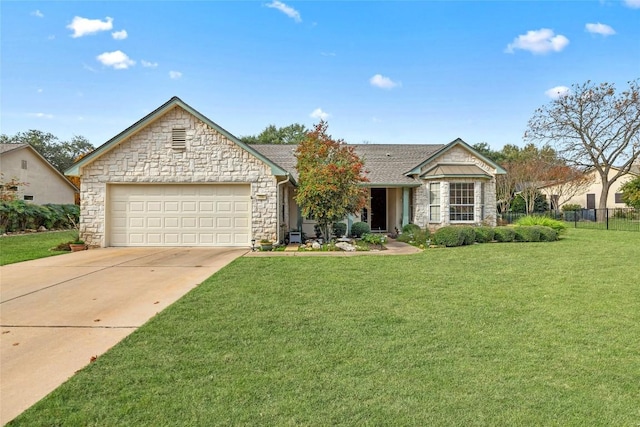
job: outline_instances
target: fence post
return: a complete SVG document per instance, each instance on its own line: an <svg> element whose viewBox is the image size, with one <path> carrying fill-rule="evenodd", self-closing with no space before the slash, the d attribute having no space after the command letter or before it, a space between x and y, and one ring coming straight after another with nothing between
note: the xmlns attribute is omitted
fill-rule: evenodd
<svg viewBox="0 0 640 427"><path fill-rule="evenodd" d="M574 216L574 228L577 228L577 212L579 211L575 210L572 212L574 213L573 218Z"/></svg>
<svg viewBox="0 0 640 427"><path fill-rule="evenodd" d="M609 209L607 208L605 209L606 217L606 229L609 230Z"/></svg>

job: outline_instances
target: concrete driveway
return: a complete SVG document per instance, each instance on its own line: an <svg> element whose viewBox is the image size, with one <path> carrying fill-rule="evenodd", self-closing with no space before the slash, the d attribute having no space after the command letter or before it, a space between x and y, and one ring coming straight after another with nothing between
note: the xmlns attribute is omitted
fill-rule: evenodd
<svg viewBox="0 0 640 427"><path fill-rule="evenodd" d="M5 424L53 390L80 369L90 363L92 357L101 355L156 314L188 292L225 265L246 253L248 249L224 248L106 248L73 253L0 267L0 384L0 423Z"/></svg>

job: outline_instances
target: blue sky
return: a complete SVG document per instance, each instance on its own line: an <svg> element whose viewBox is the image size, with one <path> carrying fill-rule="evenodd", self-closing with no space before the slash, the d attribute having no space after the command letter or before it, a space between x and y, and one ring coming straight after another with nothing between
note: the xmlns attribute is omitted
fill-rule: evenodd
<svg viewBox="0 0 640 427"><path fill-rule="evenodd" d="M97 147L175 95L236 136L257 134L268 125L284 126L298 122L310 127L322 117L328 121L330 134L351 143L446 143L458 137L471 144L486 142L497 150L507 143L521 145L526 125L535 109L551 101L550 94L584 81L612 82L621 90L640 75L640 0L608 1L373 1L273 1L111 1L107 2L85 1L1 1L0 131L8 136L31 128L53 133L62 141L81 134Z"/></svg>

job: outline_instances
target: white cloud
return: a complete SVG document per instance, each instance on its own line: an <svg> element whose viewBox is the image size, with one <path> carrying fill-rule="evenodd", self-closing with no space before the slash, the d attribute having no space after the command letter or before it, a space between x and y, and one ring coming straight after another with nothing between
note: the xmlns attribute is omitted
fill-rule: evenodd
<svg viewBox="0 0 640 427"><path fill-rule="evenodd" d="M384 89L392 89L396 87L401 86L401 82L395 82L388 77L384 76L380 74L377 74L369 79L370 84L373 86Z"/></svg>
<svg viewBox="0 0 640 427"><path fill-rule="evenodd" d="M169 73L169 77L172 79L179 79L182 77L182 73L178 71L170 71Z"/></svg>
<svg viewBox="0 0 640 427"><path fill-rule="evenodd" d="M150 68L155 68L159 65L158 64L157 62L152 62L144 60L141 60L141 64L143 67Z"/></svg>
<svg viewBox="0 0 640 427"><path fill-rule="evenodd" d="M28 116L36 118L47 119L53 119L54 116L51 114L43 113L40 112L36 113L32 113L28 114Z"/></svg>
<svg viewBox="0 0 640 427"><path fill-rule="evenodd" d="M103 65L111 67L115 69L127 69L132 66L135 65L135 61L131 60L126 54L119 50L116 51L103 53L97 56L97 60L103 64Z"/></svg>
<svg viewBox="0 0 640 427"><path fill-rule="evenodd" d="M613 35L616 34L615 30L610 26L605 24L597 23L587 23L585 26L586 31L593 34L599 34L605 36Z"/></svg>
<svg viewBox="0 0 640 427"><path fill-rule="evenodd" d="M557 99L561 97L566 96L569 92L569 88L565 86L557 86L545 91L545 95L553 99Z"/></svg>
<svg viewBox="0 0 640 427"><path fill-rule="evenodd" d="M39 18L43 18L44 16L44 15L40 10L36 10L31 13L31 15L32 15Z"/></svg>
<svg viewBox="0 0 640 427"><path fill-rule="evenodd" d="M282 12L295 21L299 23L303 21L302 20L299 12L293 8L277 0L275 0L265 6L270 8L274 8Z"/></svg>
<svg viewBox="0 0 640 427"><path fill-rule="evenodd" d="M334 52L321 52L322 57L323 56L330 57L335 57L336 55L336 53Z"/></svg>
<svg viewBox="0 0 640 427"><path fill-rule="evenodd" d="M310 117L315 119L326 120L330 115L329 113L325 112L320 108L316 108L310 115Z"/></svg>
<svg viewBox="0 0 640 427"><path fill-rule="evenodd" d="M123 40L127 38L128 36L127 31L125 30L120 30L122 31L117 31L112 33L112 35L113 39L118 40Z"/></svg>
<svg viewBox="0 0 640 427"><path fill-rule="evenodd" d="M628 7L637 9L640 8L640 0L624 0L624 4Z"/></svg>
<svg viewBox="0 0 640 427"><path fill-rule="evenodd" d="M77 16L75 16L70 24L66 28L73 30L74 32L71 37L76 38L97 33L101 31L110 31L113 27L113 19L109 17L105 17L105 21L101 21L100 19L89 19Z"/></svg>
<svg viewBox="0 0 640 427"><path fill-rule="evenodd" d="M519 35L512 43L508 44L505 50L506 53L513 53L515 49L527 50L534 54L544 54L550 52L550 51L559 52L565 48L569 43L569 39L562 35L555 35L553 30L542 28L544 29L528 31L525 35Z"/></svg>

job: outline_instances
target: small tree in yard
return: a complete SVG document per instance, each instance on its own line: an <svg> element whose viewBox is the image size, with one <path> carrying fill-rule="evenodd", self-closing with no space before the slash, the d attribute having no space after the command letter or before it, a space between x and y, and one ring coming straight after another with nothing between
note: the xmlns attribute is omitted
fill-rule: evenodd
<svg viewBox="0 0 640 427"><path fill-rule="evenodd" d="M599 176L602 184L602 189L599 202L599 208L605 208L610 187L617 180L629 172L633 164L640 156L640 80L630 81L628 90L617 93L613 84L607 83L596 85L589 82L581 85L574 85L569 93L559 97L549 104L538 109L529 121L525 140L555 145L558 155L568 163L581 169L594 168Z"/></svg>
<svg viewBox="0 0 640 427"><path fill-rule="evenodd" d="M622 195L622 199L624 203L633 208L640 209L640 176L627 182L621 187Z"/></svg>
<svg viewBox="0 0 640 427"><path fill-rule="evenodd" d="M366 205L367 197L367 190L360 185L368 180L364 175L364 164L356 154L353 147L349 147L343 140L334 140L327 133L327 122L321 121L313 130L307 133L306 137L296 148L297 168L299 175L299 185L295 199L301 210L303 216L316 220L326 239L330 236L330 225L345 218L349 214L358 212Z"/></svg>

